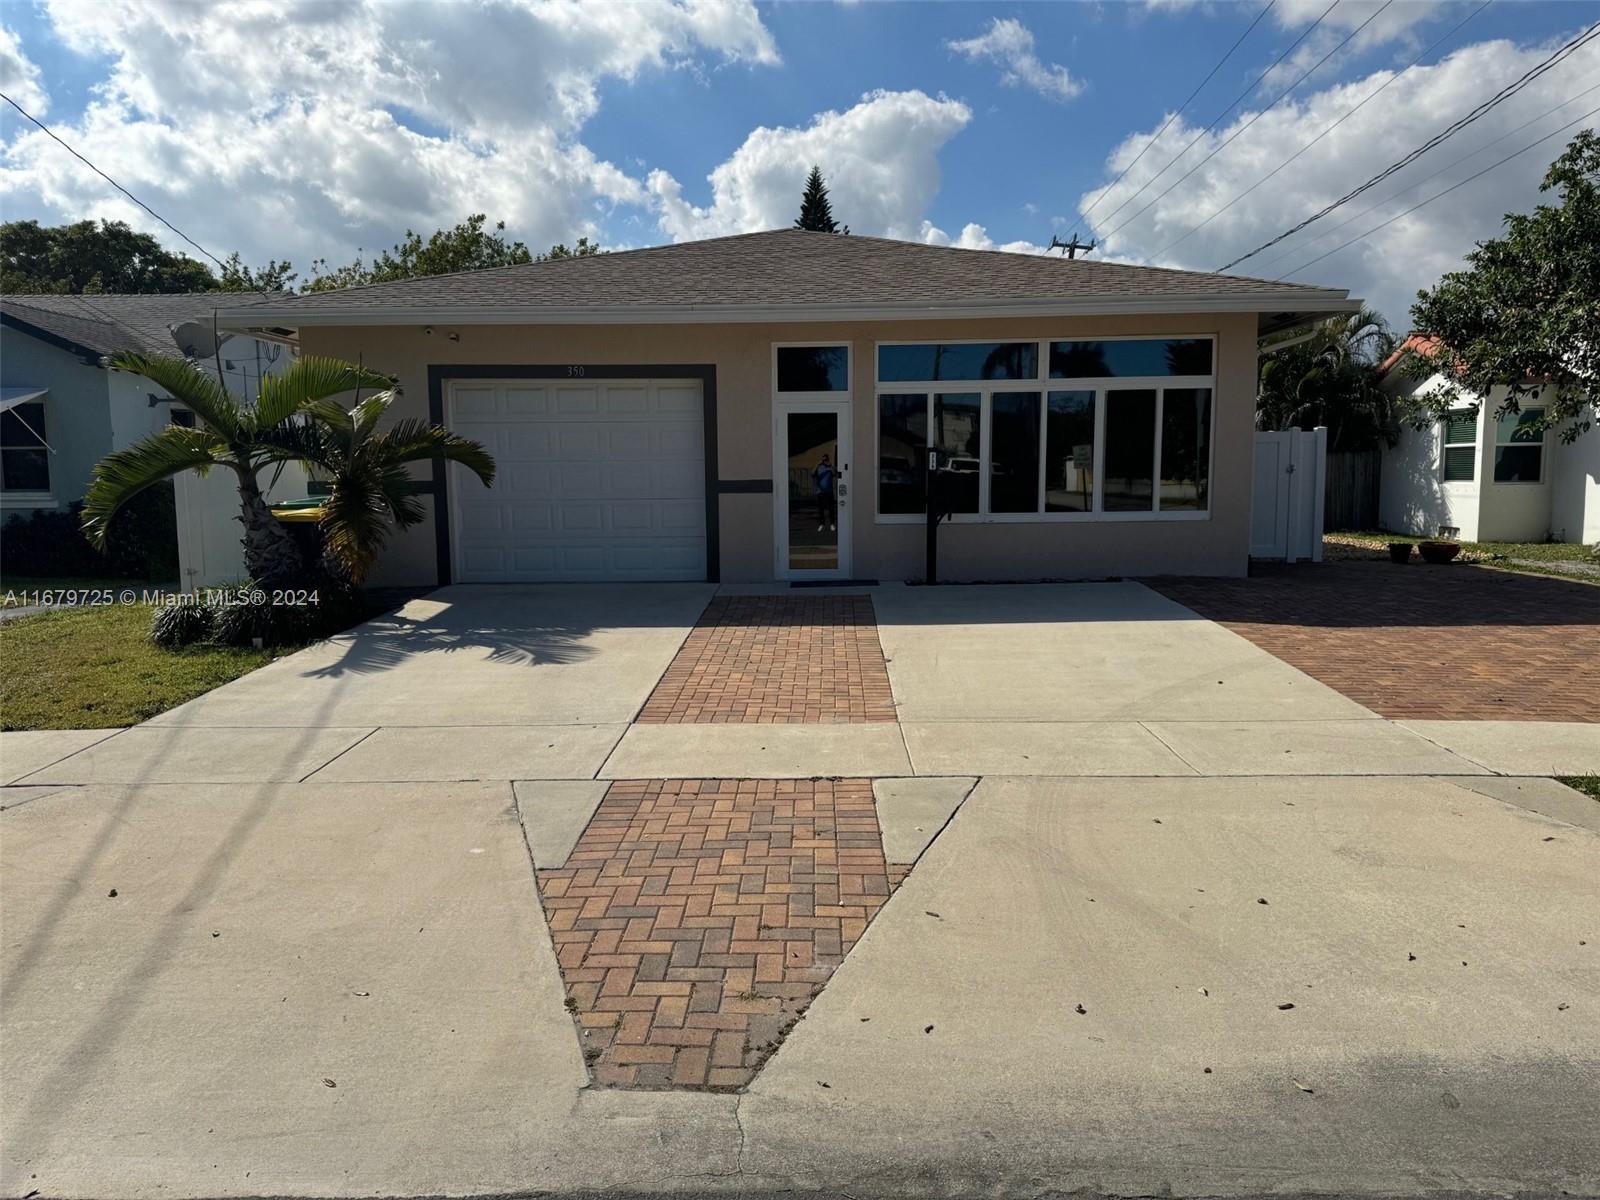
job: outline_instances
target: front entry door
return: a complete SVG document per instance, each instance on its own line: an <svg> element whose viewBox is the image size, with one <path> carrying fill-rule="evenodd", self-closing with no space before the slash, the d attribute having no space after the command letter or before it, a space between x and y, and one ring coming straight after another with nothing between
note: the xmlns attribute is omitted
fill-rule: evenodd
<svg viewBox="0 0 1600 1200"><path fill-rule="evenodd" d="M777 469L777 576L795 580L850 578L850 510L852 496L848 405L844 404L778 405L775 433L775 465Z"/></svg>

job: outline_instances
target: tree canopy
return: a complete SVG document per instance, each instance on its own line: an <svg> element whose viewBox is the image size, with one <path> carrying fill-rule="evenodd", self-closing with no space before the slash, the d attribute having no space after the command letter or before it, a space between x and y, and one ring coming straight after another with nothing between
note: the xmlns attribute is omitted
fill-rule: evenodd
<svg viewBox="0 0 1600 1200"><path fill-rule="evenodd" d="M123 221L85 221L47 228L34 220L0 223L0 291L9 294L86 294L109 293L166 294L216 290L219 282L210 268L200 261L165 250L153 236L135 231Z"/></svg>
<svg viewBox="0 0 1600 1200"><path fill-rule="evenodd" d="M1277 350L1265 347L1260 362L1257 407L1257 429L1266 430L1327 426L1331 450L1365 450L1392 443L1397 435L1390 397L1381 389L1378 367L1393 349L1396 341L1383 318L1369 309L1321 323L1309 339Z"/></svg>
<svg viewBox="0 0 1600 1200"><path fill-rule="evenodd" d="M353 262L330 269L325 258L314 261L315 276L303 290L315 292L410 278L528 263L533 257L522 241L509 241L504 237L505 223L501 220L490 230L485 230L486 214L477 213L450 229L439 229L426 239L408 228L401 242L368 261L359 253Z"/></svg>
<svg viewBox="0 0 1600 1200"><path fill-rule="evenodd" d="M802 198L800 213L794 224L794 228L828 233L849 232L848 227L840 227L833 217L829 195L820 167L814 165L807 179Z"/></svg>
<svg viewBox="0 0 1600 1200"><path fill-rule="evenodd" d="M1588 129L1577 136L1547 170L1540 191L1557 193L1559 204L1539 204L1531 214L1506 214L1503 237L1482 242L1467 257L1469 268L1445 275L1433 289L1420 292L1411 312L1417 331L1435 341L1434 353L1413 356L1406 369L1417 378L1440 374L1444 385L1425 399L1429 408L1440 413L1503 386L1509 393L1495 413L1518 412L1526 402L1544 406L1544 426L1560 427L1563 440L1572 442L1600 418L1600 136Z"/></svg>

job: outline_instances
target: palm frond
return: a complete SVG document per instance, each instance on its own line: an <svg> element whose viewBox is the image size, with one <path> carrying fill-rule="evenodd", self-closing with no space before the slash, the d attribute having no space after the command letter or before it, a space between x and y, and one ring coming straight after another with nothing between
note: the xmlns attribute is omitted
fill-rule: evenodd
<svg viewBox="0 0 1600 1200"><path fill-rule="evenodd" d="M396 464L440 458L468 467L486 486L492 486L496 470L494 460L482 445L442 427L420 420L408 419L396 423L392 428L369 439L374 451L389 463Z"/></svg>
<svg viewBox="0 0 1600 1200"><path fill-rule="evenodd" d="M189 360L177 355L147 355L129 352L113 356L109 362L114 368L142 376L163 389L196 414L197 418L216 433L231 442L238 436L243 422L243 411L237 400L213 377Z"/></svg>
<svg viewBox="0 0 1600 1200"><path fill-rule="evenodd" d="M255 410L256 428L270 428L310 404L357 390L390 391L396 386L394 379L356 364L325 356L303 356L280 373L261 379Z"/></svg>
<svg viewBox="0 0 1600 1200"><path fill-rule="evenodd" d="M103 550L111 519L119 509L141 491L163 480L190 469L204 470L213 465L231 462L229 447L220 435L208 429L170 426L102 459L93 470L80 517L81 527L89 543Z"/></svg>
<svg viewBox="0 0 1600 1200"><path fill-rule="evenodd" d="M340 472L323 504L324 514L319 523L324 542L324 553L351 582L359 584L363 580L388 540L392 510L384 484L385 472L368 467Z"/></svg>

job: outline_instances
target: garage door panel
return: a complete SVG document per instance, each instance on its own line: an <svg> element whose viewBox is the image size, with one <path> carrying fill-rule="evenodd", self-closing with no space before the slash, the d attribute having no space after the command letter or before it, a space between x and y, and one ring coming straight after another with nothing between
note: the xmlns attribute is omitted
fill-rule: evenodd
<svg viewBox="0 0 1600 1200"><path fill-rule="evenodd" d="M515 427L495 432L491 436L504 445L507 457L514 461L536 461L551 458L553 447L553 437L551 429L534 427ZM483 440L474 429L462 431L479 440Z"/></svg>
<svg viewBox="0 0 1600 1200"><path fill-rule="evenodd" d="M497 481L493 490L498 491L504 486L506 493L504 499L508 501L554 496L555 486L554 473L548 465L531 465L513 464L508 468L498 467L501 460L497 459Z"/></svg>
<svg viewBox="0 0 1600 1200"><path fill-rule="evenodd" d="M664 414L700 415L702 406L701 392L698 384L664 384L657 389L657 411Z"/></svg>
<svg viewBox="0 0 1600 1200"><path fill-rule="evenodd" d="M498 390L490 385L455 385L453 392L454 413L459 418L494 417L499 413Z"/></svg>
<svg viewBox="0 0 1600 1200"><path fill-rule="evenodd" d="M604 386L604 406L606 411L614 415L648 414L651 410L649 386L644 384L613 384Z"/></svg>
<svg viewBox="0 0 1600 1200"><path fill-rule="evenodd" d="M602 385L586 384L584 385L567 385L557 387L555 408L557 413L569 415L576 414L593 414L601 411L601 393Z"/></svg>
<svg viewBox="0 0 1600 1200"><path fill-rule="evenodd" d="M515 382L452 384L449 421L453 429L488 446L499 464L497 484L487 491L460 468L452 468L457 573L462 582L697 579L705 578L704 442L699 383L675 381L597 381L532 386Z"/></svg>

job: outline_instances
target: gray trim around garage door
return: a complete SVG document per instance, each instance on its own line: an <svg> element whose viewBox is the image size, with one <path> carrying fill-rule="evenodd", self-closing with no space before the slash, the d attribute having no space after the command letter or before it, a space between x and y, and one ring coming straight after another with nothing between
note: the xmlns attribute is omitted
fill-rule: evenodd
<svg viewBox="0 0 1600 1200"><path fill-rule="evenodd" d="M495 379L643 379L665 378L698 380L702 384L706 541L706 580L720 582L719 491L718 480L716 367L708 364L582 364L554 365L430 364L428 368L429 416L434 425L444 425L444 384L450 380ZM448 494L445 484L445 461L434 459L431 491L435 502L435 534L438 581L441 587L453 581L453 569L449 527Z"/></svg>

